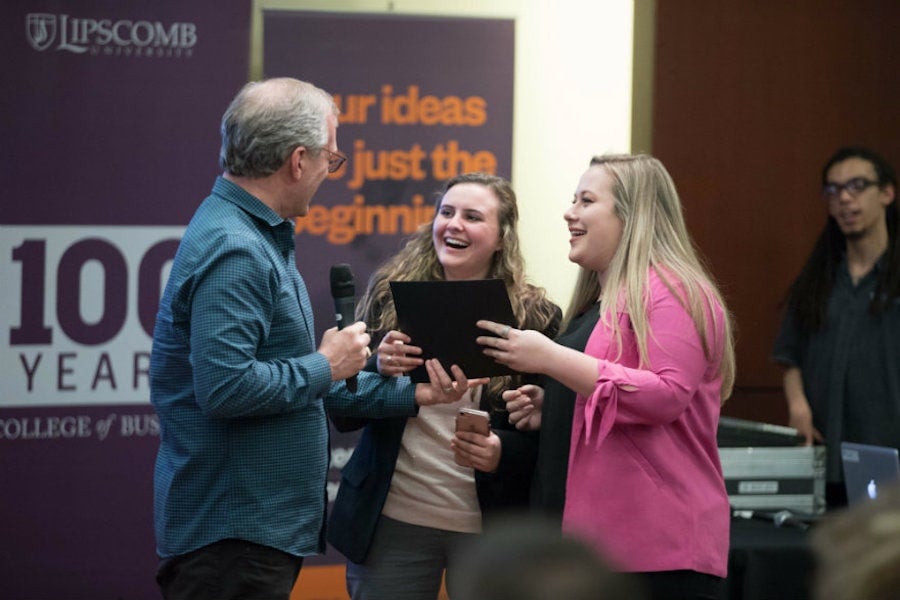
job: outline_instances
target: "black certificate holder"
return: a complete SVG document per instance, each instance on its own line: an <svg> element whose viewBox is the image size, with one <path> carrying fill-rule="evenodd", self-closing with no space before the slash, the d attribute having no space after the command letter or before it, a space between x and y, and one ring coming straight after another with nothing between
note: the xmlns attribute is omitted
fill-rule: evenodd
<svg viewBox="0 0 900 600"><path fill-rule="evenodd" d="M457 364L469 379L512 374L513 370L483 353L483 347L476 343L476 337L491 335L489 331L476 327L477 320L488 320L515 327L516 322L504 283L499 279L458 281L391 281L390 285L397 314L398 329L410 336L412 345L422 347L424 359L437 358L449 375L451 365ZM427 371L423 365L408 373L414 382L428 382Z"/></svg>

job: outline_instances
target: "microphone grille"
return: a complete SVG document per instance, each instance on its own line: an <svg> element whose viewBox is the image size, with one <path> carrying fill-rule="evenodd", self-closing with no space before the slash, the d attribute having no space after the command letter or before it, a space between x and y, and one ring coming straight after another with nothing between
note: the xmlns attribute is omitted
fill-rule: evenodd
<svg viewBox="0 0 900 600"><path fill-rule="evenodd" d="M349 265L345 263L332 265L330 272L330 284L332 297L336 298L355 297L355 288L354 277Z"/></svg>

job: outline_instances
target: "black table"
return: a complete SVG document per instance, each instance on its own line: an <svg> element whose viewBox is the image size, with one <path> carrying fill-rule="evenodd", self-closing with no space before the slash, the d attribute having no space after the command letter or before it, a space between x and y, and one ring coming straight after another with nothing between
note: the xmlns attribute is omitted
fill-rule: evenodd
<svg viewBox="0 0 900 600"><path fill-rule="evenodd" d="M729 573L722 600L801 600L811 598L812 594L811 582L814 572L815 562L808 540L808 531L789 526L777 527L772 523L753 520L733 519L731 526L731 547L729 553Z"/></svg>

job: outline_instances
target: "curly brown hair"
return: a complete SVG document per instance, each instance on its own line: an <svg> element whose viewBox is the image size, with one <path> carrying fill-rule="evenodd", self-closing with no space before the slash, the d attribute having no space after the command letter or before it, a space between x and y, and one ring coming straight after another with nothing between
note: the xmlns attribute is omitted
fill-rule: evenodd
<svg viewBox="0 0 900 600"><path fill-rule="evenodd" d="M482 185L491 191L499 202L498 219L501 248L494 255L487 277L504 280L518 327L543 331L552 338L555 334L559 308L549 300L545 290L527 282L517 231L518 211L515 193L510 183L501 177L485 173L475 172L462 174L448 180L436 197L435 212L439 208L444 195L454 186L461 183L473 183ZM445 279L443 268L438 259L432 238L433 218L430 222L420 226L399 251L379 267L370 279L366 291L357 308L357 318L365 321L373 333L373 343L377 345L383 335L397 326L397 317L389 284L392 281L432 281ZM494 377L487 388L491 397L498 397L500 392L511 385L511 377Z"/></svg>

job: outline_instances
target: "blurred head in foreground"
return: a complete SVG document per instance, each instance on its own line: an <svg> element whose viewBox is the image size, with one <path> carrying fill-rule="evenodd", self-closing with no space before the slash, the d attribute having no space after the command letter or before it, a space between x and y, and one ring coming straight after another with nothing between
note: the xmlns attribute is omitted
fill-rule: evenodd
<svg viewBox="0 0 900 600"><path fill-rule="evenodd" d="M592 548L578 540L562 535L557 525L530 515L508 516L487 529L484 533L459 549L454 567L449 573L448 589L453 600L545 600L549 598L564 598L568 600L639 600L647 597L638 581L627 574L613 572Z"/></svg>

